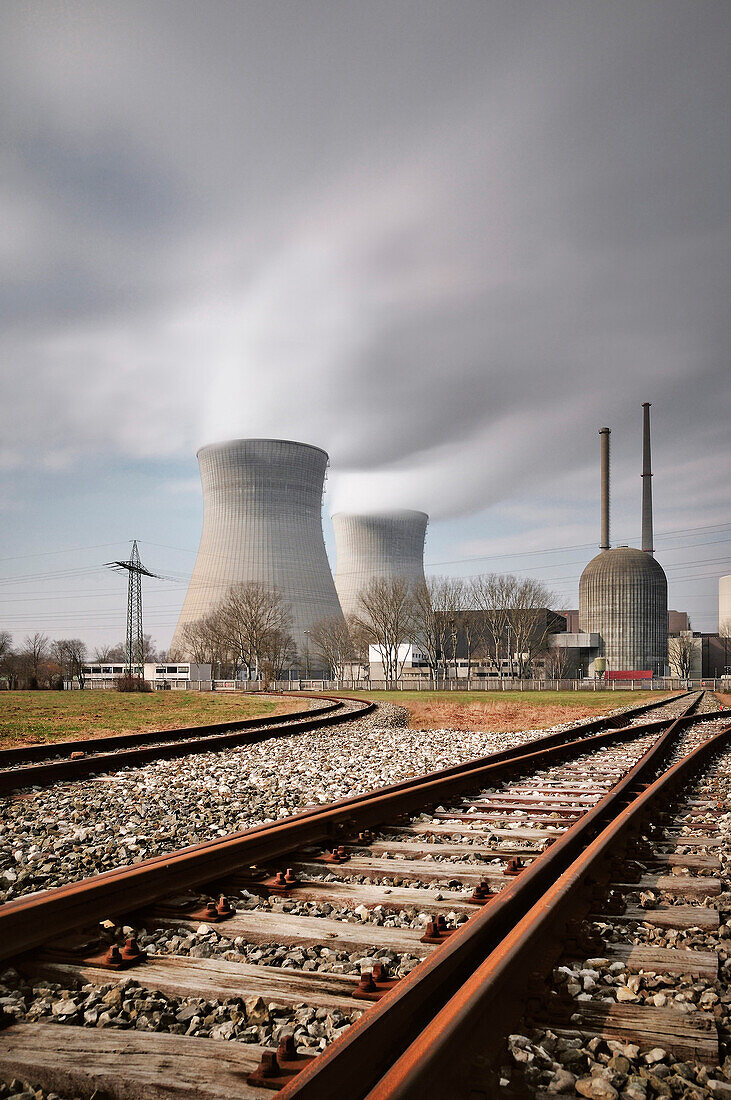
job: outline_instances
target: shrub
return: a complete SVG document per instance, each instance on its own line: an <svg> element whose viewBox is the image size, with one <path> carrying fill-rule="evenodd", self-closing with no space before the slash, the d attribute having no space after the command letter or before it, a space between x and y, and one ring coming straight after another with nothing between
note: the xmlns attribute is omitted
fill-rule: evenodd
<svg viewBox="0 0 731 1100"><path fill-rule="evenodd" d="M141 677L126 673L115 680L115 687L118 692L152 692L152 685Z"/></svg>

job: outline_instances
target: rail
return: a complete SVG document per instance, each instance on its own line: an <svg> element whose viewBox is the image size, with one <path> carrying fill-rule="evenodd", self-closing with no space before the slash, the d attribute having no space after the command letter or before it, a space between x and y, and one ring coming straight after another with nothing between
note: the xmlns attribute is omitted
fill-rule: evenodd
<svg viewBox="0 0 731 1100"><path fill-rule="evenodd" d="M277 821L109 871L90 878L9 902L0 907L0 959L11 957L46 941L50 927L57 935L118 913L148 905L170 895L212 881L241 868L276 859L308 845L334 841L342 830L369 826L426 805L490 779L504 777L526 767L538 766L611 743L639 736L644 728L655 729L672 723L672 727L699 719L691 713L701 699L700 695L690 699L683 719L667 718L566 742L567 732L551 737L551 744L532 743L329 804L311 808ZM565 740L557 745L554 738L562 736Z"/></svg>
<svg viewBox="0 0 731 1100"><path fill-rule="evenodd" d="M590 824L582 821L558 841L574 859L506 934L389 1070L367 1094L367 1100L427 1100L445 1096L446 1087L456 1096L487 1096L496 1083L490 1064L512 1023L518 1019L526 997L529 980L549 971L560 952L567 925L587 914L594 891L609 882L608 865L623 854L661 802L665 804L685 779L731 741L731 724L669 768L624 806L629 791L661 760L669 746L669 730L620 786L597 807L593 829L614 812L614 816L578 855L574 831ZM295 1088L281 1092L280 1097L304 1096L308 1093Z"/></svg>
<svg viewBox="0 0 731 1100"><path fill-rule="evenodd" d="M494 951L584 848L594 840L605 824L625 806L635 786L646 778L672 746L674 737L692 718L701 695L690 700L683 715L673 721L641 759L615 787L513 881L412 972L278 1093L281 1100L320 1100L325 1096L346 1095L353 1100L414 1095L409 1074L419 1072L419 1085L431 1096L471 1096L470 1092L454 1086L454 1046L451 1071L440 1061L441 1076L438 1089L421 1070L421 1060L428 1057L427 1041L434 1043L441 1031L436 1022L445 1005L460 994L487 956ZM394 1062L400 1067L391 1071L409 1078L408 1092L388 1092L389 1072ZM603 734L582 742L584 748L612 735ZM549 749L547 757L561 750ZM479 1064L479 1049L474 1056Z"/></svg>

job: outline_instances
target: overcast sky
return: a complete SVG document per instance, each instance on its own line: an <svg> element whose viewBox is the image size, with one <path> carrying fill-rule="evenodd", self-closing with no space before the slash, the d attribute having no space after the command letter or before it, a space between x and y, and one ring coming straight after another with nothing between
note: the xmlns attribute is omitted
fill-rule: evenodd
<svg viewBox="0 0 731 1100"><path fill-rule="evenodd" d="M113 641L124 633L123 583L101 567L139 537L145 563L169 579L147 585L147 630L168 645L197 548L202 510L195 449L227 437L278 436L318 444L332 457L324 519L333 511L402 505L431 513L427 558L432 572L526 571L546 581L564 606L577 606L577 577L598 543L598 427L613 427L613 541L639 543L641 401L653 401L657 557L669 573L671 605L689 611L697 629L715 629L717 577L731 571L729 300L729 5L715 1L393 0L55 3L5 0L0 15L2 134L0 277L2 392L0 403L0 628Z"/></svg>

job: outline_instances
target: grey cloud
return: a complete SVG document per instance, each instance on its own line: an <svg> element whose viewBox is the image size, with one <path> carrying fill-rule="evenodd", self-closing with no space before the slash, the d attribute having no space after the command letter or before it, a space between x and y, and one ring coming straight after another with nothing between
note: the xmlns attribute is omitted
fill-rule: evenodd
<svg viewBox="0 0 731 1100"><path fill-rule="evenodd" d="M0 343L15 397L0 415L4 445L14 461L37 461L39 440L70 463L98 453L189 458L195 445L229 435L281 435L319 443L332 453L331 499L340 507L375 503L419 507L442 517L481 509L541 482L547 487L582 484L595 461L595 429L604 421L636 427L638 401L652 399L666 438L657 433L656 463L671 461L670 436L720 438L727 420L728 146L724 141L729 23L722 5L711 3L463 3L402 2L361 5L318 2L305 5L112 3L14 5L3 47L12 157L6 209L22 223L5 263L8 323ZM712 508L714 489L731 473L728 456L716 455L712 470L696 470L698 498ZM617 448L617 478L634 476L635 453Z"/></svg>

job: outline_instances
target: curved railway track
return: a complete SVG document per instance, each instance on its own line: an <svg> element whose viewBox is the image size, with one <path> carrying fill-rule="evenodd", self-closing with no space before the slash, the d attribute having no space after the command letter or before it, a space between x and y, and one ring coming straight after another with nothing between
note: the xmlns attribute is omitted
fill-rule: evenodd
<svg viewBox="0 0 731 1100"><path fill-rule="evenodd" d="M565 941L565 926L595 901L606 876L596 870L626 846L670 790L729 738L731 726L707 739L729 716L718 712L698 714L703 693L664 702L665 715L601 733L574 730L287 818L0 906L0 958L11 960L10 995L3 1003L15 1023L0 1034L0 1075L10 1073L72 1095L90 1097L95 1088L112 1097L252 1097L274 1093L287 1097L490 1096L498 1085L494 1067L508 1027L524 1013L533 976L549 972ZM519 956L511 945L521 929L532 948ZM42 1021L48 1016L85 1027L62 1027ZM44 1011L43 989L53 991ZM493 1020L487 1040L483 1021ZM686 756L691 738L699 747Z"/></svg>
<svg viewBox="0 0 731 1100"><path fill-rule="evenodd" d="M374 704L360 699L346 700L324 696L303 696L321 702L321 706L300 712L168 730L114 735L109 737L61 742L0 750L0 795L31 786L45 786L160 760L236 747L244 744L323 728L362 717L376 709Z"/></svg>

